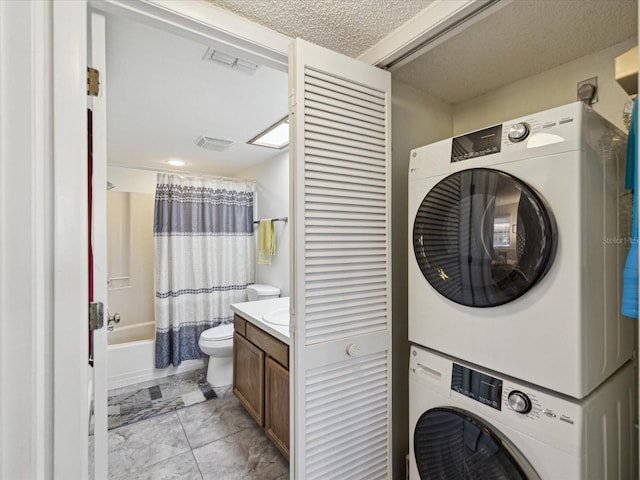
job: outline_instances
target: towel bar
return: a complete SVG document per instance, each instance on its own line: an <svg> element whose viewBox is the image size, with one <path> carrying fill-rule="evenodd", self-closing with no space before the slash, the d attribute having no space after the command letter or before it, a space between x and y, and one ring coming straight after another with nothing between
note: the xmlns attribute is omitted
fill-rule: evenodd
<svg viewBox="0 0 640 480"><path fill-rule="evenodd" d="M288 222L288 217L283 217L281 218L275 218L271 220L273 221L279 221ZM256 224L260 223L260 220L257 220L252 223Z"/></svg>

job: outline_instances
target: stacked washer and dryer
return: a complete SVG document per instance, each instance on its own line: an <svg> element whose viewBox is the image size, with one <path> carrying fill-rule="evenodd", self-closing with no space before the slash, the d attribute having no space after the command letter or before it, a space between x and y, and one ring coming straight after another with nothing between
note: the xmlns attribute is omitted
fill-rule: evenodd
<svg viewBox="0 0 640 480"><path fill-rule="evenodd" d="M626 135L579 101L412 150L409 177L409 301L410 379L410 479L531 479L554 480L636 478L637 469L635 377L631 360L634 350L634 323L620 314L621 282L630 229L630 196L624 189Z"/></svg>

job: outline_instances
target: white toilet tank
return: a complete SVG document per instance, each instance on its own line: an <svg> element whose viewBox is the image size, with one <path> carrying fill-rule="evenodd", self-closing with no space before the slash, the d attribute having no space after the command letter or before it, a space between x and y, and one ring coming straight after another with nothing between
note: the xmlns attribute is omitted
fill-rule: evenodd
<svg viewBox="0 0 640 480"><path fill-rule="evenodd" d="M278 298L280 295L280 289L274 286L262 284L254 284L247 287L248 301L252 301L269 299Z"/></svg>

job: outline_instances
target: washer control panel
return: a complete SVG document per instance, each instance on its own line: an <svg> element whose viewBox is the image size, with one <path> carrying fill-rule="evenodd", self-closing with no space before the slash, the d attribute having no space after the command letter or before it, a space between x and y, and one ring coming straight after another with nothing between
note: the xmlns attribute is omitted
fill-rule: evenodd
<svg viewBox="0 0 640 480"><path fill-rule="evenodd" d="M458 364L453 362L451 389L452 390L498 410L501 410L501 406L502 388L503 382L499 379Z"/></svg>

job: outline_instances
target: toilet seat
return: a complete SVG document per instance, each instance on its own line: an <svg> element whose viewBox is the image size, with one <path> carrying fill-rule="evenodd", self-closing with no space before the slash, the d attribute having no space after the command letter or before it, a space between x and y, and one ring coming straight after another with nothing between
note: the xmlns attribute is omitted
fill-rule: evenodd
<svg viewBox="0 0 640 480"><path fill-rule="evenodd" d="M233 338L234 329L233 324L223 324L203 331L200 337L203 340L209 342L216 342L228 340Z"/></svg>

